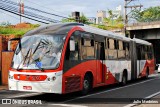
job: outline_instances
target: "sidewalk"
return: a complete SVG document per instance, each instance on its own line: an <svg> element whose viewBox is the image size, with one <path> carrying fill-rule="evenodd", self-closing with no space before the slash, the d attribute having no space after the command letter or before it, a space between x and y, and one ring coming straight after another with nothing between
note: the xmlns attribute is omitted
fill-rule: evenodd
<svg viewBox="0 0 160 107"><path fill-rule="evenodd" d="M8 85L1 85L0 87L0 91L3 90L8 90Z"/></svg>

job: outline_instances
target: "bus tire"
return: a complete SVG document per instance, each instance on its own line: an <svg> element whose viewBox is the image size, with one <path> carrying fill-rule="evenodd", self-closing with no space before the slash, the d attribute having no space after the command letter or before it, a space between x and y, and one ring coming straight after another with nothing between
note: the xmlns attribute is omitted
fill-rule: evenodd
<svg viewBox="0 0 160 107"><path fill-rule="evenodd" d="M84 77L83 84L83 88L81 92L83 96L84 95L87 94L92 88L92 81L89 75L86 74Z"/></svg>
<svg viewBox="0 0 160 107"><path fill-rule="evenodd" d="M148 79L149 73L149 68L147 66L146 74L145 78Z"/></svg>
<svg viewBox="0 0 160 107"><path fill-rule="evenodd" d="M123 73L121 85L123 86L127 84L127 75L124 71Z"/></svg>

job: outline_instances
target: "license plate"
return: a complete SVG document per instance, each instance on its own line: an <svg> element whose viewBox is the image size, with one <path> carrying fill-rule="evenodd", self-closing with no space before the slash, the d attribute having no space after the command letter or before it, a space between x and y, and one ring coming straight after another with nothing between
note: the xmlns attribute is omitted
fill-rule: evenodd
<svg viewBox="0 0 160 107"><path fill-rule="evenodd" d="M23 89L26 90L32 90L32 86L23 86Z"/></svg>

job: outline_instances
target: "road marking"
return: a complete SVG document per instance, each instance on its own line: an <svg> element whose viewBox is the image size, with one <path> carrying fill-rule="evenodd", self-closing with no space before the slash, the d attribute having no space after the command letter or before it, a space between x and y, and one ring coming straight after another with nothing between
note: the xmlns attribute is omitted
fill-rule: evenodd
<svg viewBox="0 0 160 107"><path fill-rule="evenodd" d="M79 105L67 104L48 104L50 105L57 106L70 107L89 107L87 106Z"/></svg>
<svg viewBox="0 0 160 107"><path fill-rule="evenodd" d="M128 85L121 87L115 88L110 90L104 91L97 93L92 94L83 96L82 97L78 97L73 99L67 100L63 102L60 103L64 103L68 102L82 98L83 98L95 95L104 93L116 90L128 87L140 84L150 81L157 79L158 78L153 78L155 79L152 79L141 82L129 85Z"/></svg>
<svg viewBox="0 0 160 107"><path fill-rule="evenodd" d="M160 94L160 90L159 92L157 92L149 96L145 97L145 99L149 99L159 94Z"/></svg>
<svg viewBox="0 0 160 107"><path fill-rule="evenodd" d="M149 99L159 94L160 94L160 90L159 92L157 92L146 97L143 99ZM137 105L141 105L139 104L129 104L123 107L132 107Z"/></svg>
<svg viewBox="0 0 160 107"><path fill-rule="evenodd" d="M125 106L123 107L132 107L138 105L136 104L129 104Z"/></svg>

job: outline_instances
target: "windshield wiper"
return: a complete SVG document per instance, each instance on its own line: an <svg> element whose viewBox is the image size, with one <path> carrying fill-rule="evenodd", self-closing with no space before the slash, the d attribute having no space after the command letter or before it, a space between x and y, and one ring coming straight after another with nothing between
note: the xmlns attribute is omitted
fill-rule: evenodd
<svg viewBox="0 0 160 107"><path fill-rule="evenodd" d="M31 49L28 50L27 54L26 54L26 56L23 58L23 60L20 62L20 64L18 65L17 70L19 70L20 65L22 64L22 62L23 62L23 65L25 64L25 62ZM24 62L23 61L24 61Z"/></svg>

